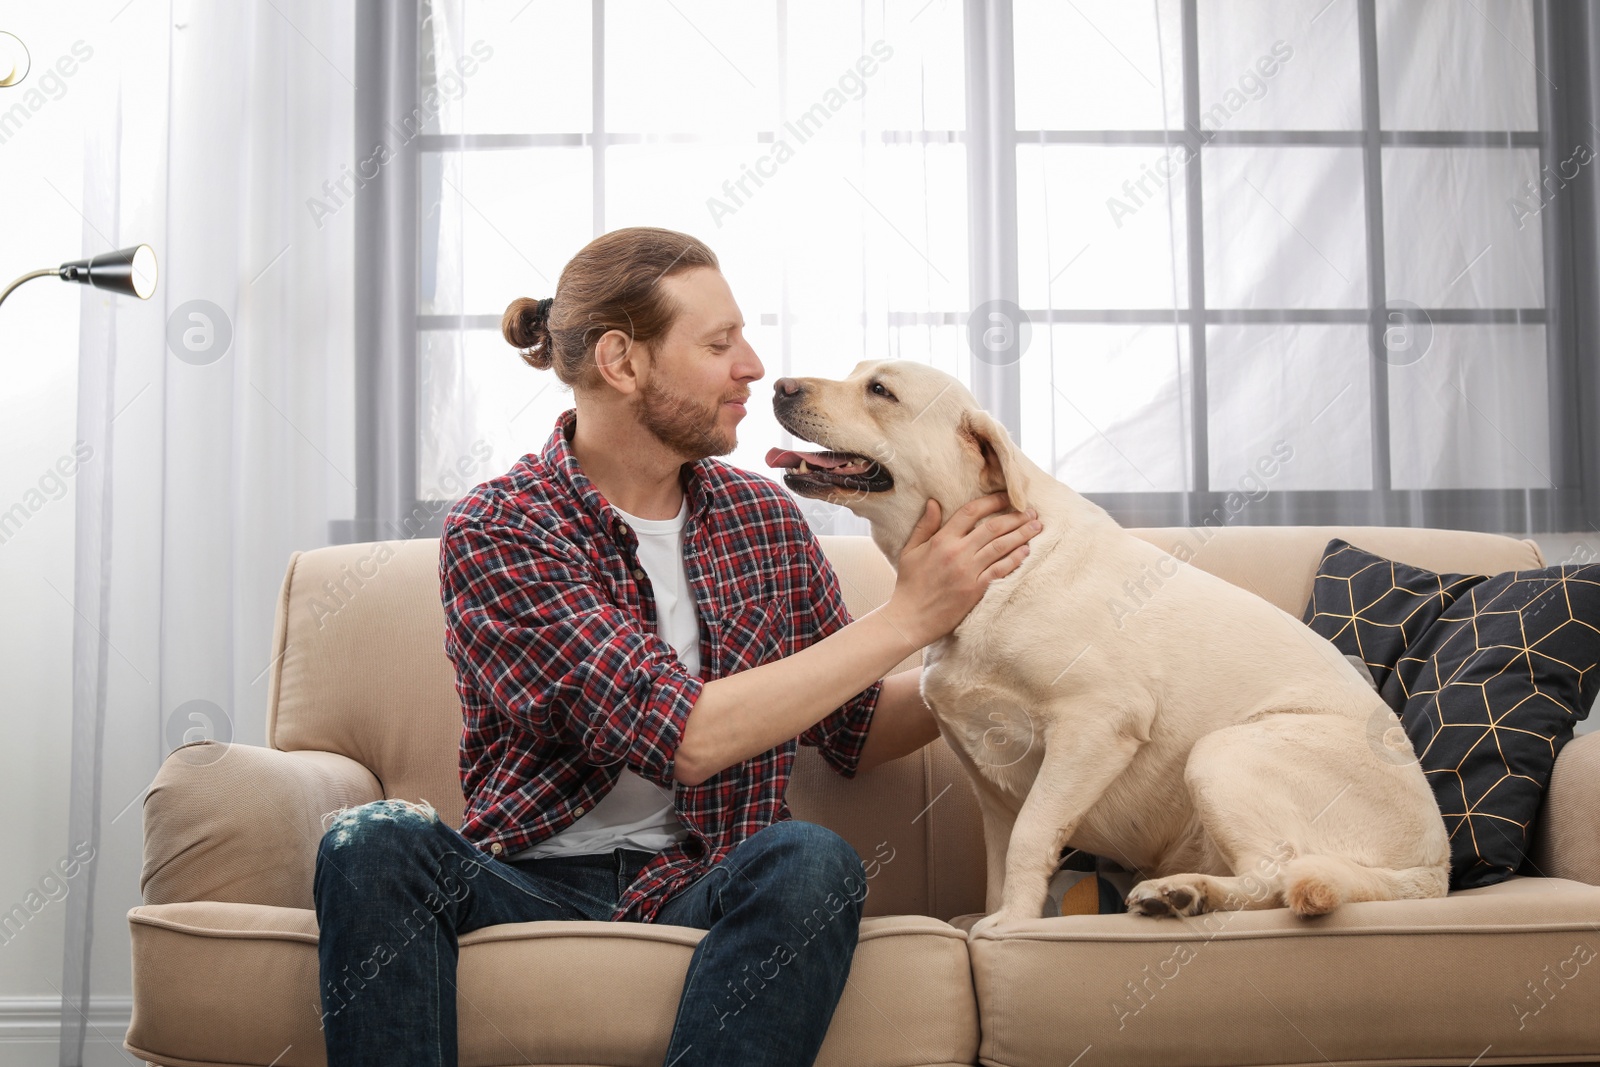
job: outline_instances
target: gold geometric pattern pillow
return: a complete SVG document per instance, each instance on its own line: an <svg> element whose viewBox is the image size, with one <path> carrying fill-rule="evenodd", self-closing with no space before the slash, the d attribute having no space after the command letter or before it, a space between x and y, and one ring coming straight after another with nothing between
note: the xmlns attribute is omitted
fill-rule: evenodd
<svg viewBox="0 0 1600 1067"><path fill-rule="evenodd" d="M1407 648L1428 630L1465 589L1482 580L1483 576L1443 575L1376 556L1335 538L1325 549L1303 620L1347 655L1355 655L1365 662L1377 688L1398 715L1404 707L1404 693L1391 683L1394 669Z"/></svg>
<svg viewBox="0 0 1600 1067"><path fill-rule="evenodd" d="M1359 655L1371 670L1385 700L1397 711L1432 787L1451 839L1453 890L1491 884L1511 876L1526 863L1534 822L1557 754L1592 705L1600 685L1600 565L1571 565L1494 575L1439 574L1379 557L1336 539L1327 546L1303 620L1347 655Z"/></svg>

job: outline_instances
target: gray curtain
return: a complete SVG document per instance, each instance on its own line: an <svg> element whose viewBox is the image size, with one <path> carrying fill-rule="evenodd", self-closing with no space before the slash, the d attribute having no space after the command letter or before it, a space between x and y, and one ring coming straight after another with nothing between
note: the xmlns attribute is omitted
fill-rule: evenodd
<svg viewBox="0 0 1600 1067"><path fill-rule="evenodd" d="M419 139L428 124L419 99L418 60L419 37L429 38L431 19L422 20L418 0L358 0L356 7L355 101L356 159L369 159L380 144L388 150L388 161L362 189L355 203L356 245L364 259L354 278L357 324L355 343L357 494L354 520L334 520L329 535L332 544L438 534L444 511L417 501L417 308Z"/></svg>
<svg viewBox="0 0 1600 1067"><path fill-rule="evenodd" d="M1550 199L1544 218L1551 383L1551 431L1561 503L1535 530L1600 531L1600 352L1600 185L1595 178L1596 161L1581 168L1573 178L1557 171L1544 193ZM1539 0L1535 9L1540 64L1548 78L1541 77L1541 155L1548 164L1569 159L1578 144L1600 152L1600 5L1593 1Z"/></svg>

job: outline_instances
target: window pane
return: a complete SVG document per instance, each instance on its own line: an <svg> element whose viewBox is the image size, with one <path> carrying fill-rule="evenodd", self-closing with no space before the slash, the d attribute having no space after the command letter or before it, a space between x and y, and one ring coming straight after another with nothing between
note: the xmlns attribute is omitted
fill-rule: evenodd
<svg viewBox="0 0 1600 1067"><path fill-rule="evenodd" d="M680 218L717 250L728 274L736 263L761 285L759 310L777 312L785 290L791 312L802 319L857 322L864 312L959 311L968 304L965 148L958 144L894 144L863 153L860 145L819 138L800 146L780 163L762 168L774 174L759 186L745 178L757 168L750 163L772 153L767 145L725 154L698 145L693 152L675 152L683 145L612 149L611 158L628 158L629 203L640 205L632 215L616 214L614 225L631 224L631 219ZM703 157L718 161L689 185L684 176ZM708 196L719 200L716 223L709 223ZM723 183L731 178L736 187L730 196Z"/></svg>
<svg viewBox="0 0 1600 1067"><path fill-rule="evenodd" d="M1548 167L1553 181L1540 195L1529 194L1527 186L1540 180L1538 149L1394 147L1383 149L1383 176L1386 277L1387 294L1425 308L1541 307L1544 301L1542 231L1538 215L1540 200L1557 195L1555 163Z"/></svg>
<svg viewBox="0 0 1600 1067"><path fill-rule="evenodd" d="M1019 294L1024 307L1033 309L1168 308L1188 306L1186 201L1181 148L1107 146L1023 145L1017 147L1018 239Z"/></svg>
<svg viewBox="0 0 1600 1067"><path fill-rule="evenodd" d="M1016 0L1013 6L1015 117L1017 130L1181 129L1183 123L1180 4L1174 0L1159 0L1154 5L1116 0L1076 0L1072 4L1051 0Z"/></svg>
<svg viewBox="0 0 1600 1067"><path fill-rule="evenodd" d="M1338 147L1211 146L1203 151L1204 225L1207 305L1222 308L1349 308L1366 306L1365 237L1362 150Z"/></svg>
<svg viewBox="0 0 1600 1067"><path fill-rule="evenodd" d="M1370 359L1365 325L1280 324L1228 325L1207 328L1208 437L1209 485L1213 491L1371 489L1371 450Z"/></svg>
<svg viewBox="0 0 1600 1067"><path fill-rule="evenodd" d="M662 144L615 146L607 152L607 226L658 225L691 233L706 241L716 253L747 322L788 309L796 324L829 330L858 329L869 309L883 328L887 312L961 311L968 303L964 147L957 144L892 144L863 157L860 146L818 137L776 161L772 143L737 146ZM851 355L840 374L863 357L861 345L842 345ZM779 366L777 351L767 364Z"/></svg>
<svg viewBox="0 0 1600 1067"><path fill-rule="evenodd" d="M1414 363L1389 368L1392 469L1394 488L1538 488L1551 486L1545 328L1541 325L1434 325L1431 346Z"/></svg>
<svg viewBox="0 0 1600 1067"><path fill-rule="evenodd" d="M435 78L447 102L435 131L450 134L583 133L591 131L592 18L589 0L473 0L469 5L453 0L433 4L434 17L423 24L424 46L433 34Z"/></svg>
<svg viewBox="0 0 1600 1067"><path fill-rule="evenodd" d="M1356 0L1205 0L1198 7L1200 125L1205 129L1348 130L1361 128L1359 49Z"/></svg>
<svg viewBox="0 0 1600 1067"><path fill-rule="evenodd" d="M1376 7L1381 122L1384 129L1451 130L1537 130L1536 79L1544 77L1534 68L1533 16L1529 0L1472 0L1468 3L1419 3L1414 0L1378 0Z"/></svg>
<svg viewBox="0 0 1600 1067"><path fill-rule="evenodd" d="M778 308L781 274L769 267L780 255L772 227L780 217L794 179L791 166L770 166L774 146L753 141L746 144L666 143L613 146L606 151L606 229L611 230L631 226L657 226L691 234L706 242L715 252L747 322ZM773 178L760 178L757 168L772 172Z"/></svg>
<svg viewBox="0 0 1600 1067"><path fill-rule="evenodd" d="M949 144L887 146L866 168L859 179L843 186L840 199L853 209L867 267L865 297L868 307L908 311L964 309L969 300L966 210L966 158L964 146ZM842 170L836 182L848 175Z"/></svg>
<svg viewBox="0 0 1600 1067"><path fill-rule="evenodd" d="M778 114L775 6L770 0L754 0L737 4L708 0L609 0L606 6L606 124L609 131L641 133L709 132L725 138L774 128Z"/></svg>
<svg viewBox="0 0 1600 1067"><path fill-rule="evenodd" d="M785 36L787 77L783 116L793 122L820 105L836 115L828 123L872 130L960 130L965 128L965 86L961 3L950 0L897 0L888 4L863 4L856 0L809 0L788 4Z"/></svg>
<svg viewBox="0 0 1600 1067"><path fill-rule="evenodd" d="M422 314L500 314L517 296L552 296L561 267L593 236L591 158L588 148L557 148L425 153L422 162L420 309Z"/></svg>
<svg viewBox="0 0 1600 1067"><path fill-rule="evenodd" d="M1021 380L1022 448L1035 462L1080 493L1178 491L1186 488L1190 451L1188 330L1170 326L1068 325L1034 324L1031 342L1018 363Z"/></svg>

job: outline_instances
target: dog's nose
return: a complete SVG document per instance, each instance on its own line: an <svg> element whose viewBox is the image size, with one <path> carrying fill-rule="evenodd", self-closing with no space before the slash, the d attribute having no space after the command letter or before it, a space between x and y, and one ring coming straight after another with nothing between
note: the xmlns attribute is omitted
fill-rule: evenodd
<svg viewBox="0 0 1600 1067"><path fill-rule="evenodd" d="M775 397L781 398L795 395L801 392L803 387L799 381L793 378L783 377L774 382Z"/></svg>

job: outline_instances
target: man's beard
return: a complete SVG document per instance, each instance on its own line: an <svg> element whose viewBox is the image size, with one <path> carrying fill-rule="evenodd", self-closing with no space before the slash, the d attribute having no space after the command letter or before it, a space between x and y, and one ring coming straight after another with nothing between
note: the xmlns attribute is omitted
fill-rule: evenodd
<svg viewBox="0 0 1600 1067"><path fill-rule="evenodd" d="M666 389L653 374L641 391L638 412L641 424L665 446L689 457L689 463L705 457L728 455L738 444L733 434L723 431L719 424L722 400L709 405L701 403L688 396Z"/></svg>

